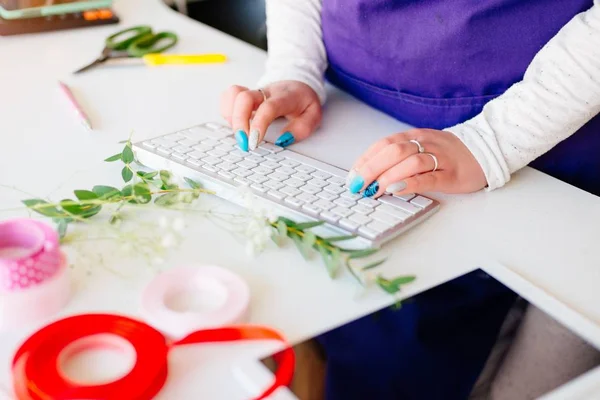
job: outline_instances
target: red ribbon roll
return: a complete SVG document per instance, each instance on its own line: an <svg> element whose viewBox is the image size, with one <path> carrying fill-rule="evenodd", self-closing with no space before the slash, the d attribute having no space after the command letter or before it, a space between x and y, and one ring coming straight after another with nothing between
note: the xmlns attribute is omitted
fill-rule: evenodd
<svg viewBox="0 0 600 400"><path fill-rule="evenodd" d="M28 338L16 352L12 363L13 383L18 400L67 400L71 399L136 400L151 400L162 388L167 378L168 370L167 358L169 349L174 346L213 342L230 342L244 340L276 340L286 343L282 335L270 328L250 325L234 326L196 331L177 341L171 343L157 330L143 322L122 316L106 314L89 314L70 317L55 322L43 328ZM87 337L104 334L116 335L129 342L136 352L136 360L134 366L125 376L110 383L93 385L80 385L63 376L59 370L59 356L70 344ZM288 386L293 376L295 363L295 356L291 347L286 345L279 358L279 367L272 385L255 400L263 399L270 395L280 386Z"/></svg>

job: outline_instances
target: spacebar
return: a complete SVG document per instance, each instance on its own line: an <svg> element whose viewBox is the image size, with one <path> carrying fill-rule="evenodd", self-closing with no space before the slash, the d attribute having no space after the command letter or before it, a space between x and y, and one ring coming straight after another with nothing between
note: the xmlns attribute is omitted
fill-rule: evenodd
<svg viewBox="0 0 600 400"><path fill-rule="evenodd" d="M344 170L325 163L317 160L313 158L306 156L287 150L285 150L277 154L299 162L339 177L345 179L348 173L348 172Z"/></svg>

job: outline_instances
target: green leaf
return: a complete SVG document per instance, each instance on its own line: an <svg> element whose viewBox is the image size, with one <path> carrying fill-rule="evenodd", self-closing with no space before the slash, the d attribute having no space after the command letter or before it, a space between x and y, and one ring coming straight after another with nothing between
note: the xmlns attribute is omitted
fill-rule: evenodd
<svg viewBox="0 0 600 400"><path fill-rule="evenodd" d="M316 242L316 236L313 232L309 231L304 233L303 241L303 245L305 246L306 251L308 251L313 247Z"/></svg>
<svg viewBox="0 0 600 400"><path fill-rule="evenodd" d="M165 206L163 207L169 206L175 204L178 200L178 193L167 193L156 198L155 200L155 204L159 206Z"/></svg>
<svg viewBox="0 0 600 400"><path fill-rule="evenodd" d="M144 177L146 179L151 179L155 177L158 173L158 171L154 171L150 172L147 172Z"/></svg>
<svg viewBox="0 0 600 400"><path fill-rule="evenodd" d="M150 202L152 198L151 193L151 191L147 183L142 182L135 184L133 187L133 191L136 197L136 201L141 204L146 204Z"/></svg>
<svg viewBox="0 0 600 400"><path fill-rule="evenodd" d="M68 221L65 219L60 219L56 221L57 225L57 230L60 239L64 238L66 235L68 225Z"/></svg>
<svg viewBox="0 0 600 400"><path fill-rule="evenodd" d="M375 268L380 265L384 263L387 260L383 259L382 260L376 261L367 265L363 267L362 268L363 272L364 271Z"/></svg>
<svg viewBox="0 0 600 400"><path fill-rule="evenodd" d="M88 218L95 215L99 213L101 209L101 205L83 205L69 199L65 199L60 202L61 206L64 210L70 214L79 216L84 218Z"/></svg>
<svg viewBox="0 0 600 400"><path fill-rule="evenodd" d="M277 223L277 229L280 237L283 238L287 237L288 232L287 227L287 226L283 220L279 219Z"/></svg>
<svg viewBox="0 0 600 400"><path fill-rule="evenodd" d="M293 221L287 218L283 217L279 217L278 220L278 221L282 221L289 227L295 227L297 226L296 222Z"/></svg>
<svg viewBox="0 0 600 400"><path fill-rule="evenodd" d="M120 153L118 154L116 154L104 160L106 162L113 162L119 160L121 160L122 156L122 154Z"/></svg>
<svg viewBox="0 0 600 400"><path fill-rule="evenodd" d="M310 222L300 223L296 224L295 228L296 228L299 230L304 230L312 228L318 226L322 225L326 222L322 221L313 221L315 222Z"/></svg>
<svg viewBox="0 0 600 400"><path fill-rule="evenodd" d="M129 182L133 177L133 173L129 167L125 166L122 170L122 177L125 182Z"/></svg>
<svg viewBox="0 0 600 400"><path fill-rule="evenodd" d="M378 252L378 249L365 249L363 250L348 251L348 255L350 259L355 259L367 257Z"/></svg>
<svg viewBox="0 0 600 400"><path fill-rule="evenodd" d="M107 199L115 197L120 195L120 190L116 188L110 186L106 186L99 185L92 187L92 192L96 194L99 198L103 199Z"/></svg>
<svg viewBox="0 0 600 400"><path fill-rule="evenodd" d="M327 238L325 240L330 243L342 241L349 240L353 239L357 237L356 235L347 235L343 236L338 236Z"/></svg>
<svg viewBox="0 0 600 400"><path fill-rule="evenodd" d="M78 199L83 201L84 200L93 200L98 199L98 195L92 191L86 190L75 190L74 193L77 198Z"/></svg>
<svg viewBox="0 0 600 400"><path fill-rule="evenodd" d="M185 182L193 189L199 189L202 187L201 184L191 179L184 177Z"/></svg>
<svg viewBox="0 0 600 400"><path fill-rule="evenodd" d="M339 265L339 259L337 262L332 255L327 249L323 247L319 247L318 249L324 263L329 276L333 279L336 275L338 271Z"/></svg>
<svg viewBox="0 0 600 400"><path fill-rule="evenodd" d="M127 144L124 148L122 154L122 161L127 164L129 164L133 162L135 158L134 155L134 154L129 144Z"/></svg>
<svg viewBox="0 0 600 400"><path fill-rule="evenodd" d="M160 170L159 175L161 180L165 185L169 185L170 181L172 176L170 172L165 170Z"/></svg>
<svg viewBox="0 0 600 400"><path fill-rule="evenodd" d="M400 289L398 285L394 285L388 280L380 276L376 277L376 282L379 287L385 291L390 294L394 294L398 292Z"/></svg>
<svg viewBox="0 0 600 400"><path fill-rule="evenodd" d="M406 276L402 277L399 277L391 280L392 283L398 285L398 286L406 284L413 282L416 278L416 276Z"/></svg>
<svg viewBox="0 0 600 400"><path fill-rule="evenodd" d="M119 144L123 144L131 142L130 141L128 138L127 140L123 140L118 142Z"/></svg>
<svg viewBox="0 0 600 400"><path fill-rule="evenodd" d="M292 233L290 236L293 240L296 246L302 255L305 260L309 260L309 254L304 245L302 238L295 233Z"/></svg>
<svg viewBox="0 0 600 400"><path fill-rule="evenodd" d="M51 204L46 201L41 199L29 199L22 201L25 206L42 215L50 217L57 217L65 215L59 209L53 206L48 206L41 208L37 208L35 206Z"/></svg>

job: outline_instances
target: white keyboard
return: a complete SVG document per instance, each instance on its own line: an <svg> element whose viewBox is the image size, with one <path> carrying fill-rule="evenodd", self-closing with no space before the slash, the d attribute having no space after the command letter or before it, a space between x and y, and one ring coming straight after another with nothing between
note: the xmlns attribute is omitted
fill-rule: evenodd
<svg viewBox="0 0 600 400"><path fill-rule="evenodd" d="M242 185L249 186L253 193L269 208L275 207L278 215L287 217L298 222L321 220L327 223L315 229L315 233L324 236L356 234L356 239L343 242L344 247L351 248L379 247L386 242L426 219L440 207L436 200L420 195L395 196L385 195L377 199L363 198L361 194L351 194L345 184L347 171L269 143L263 143L254 151L246 153L239 149L231 131L228 127L215 123L207 123L133 144L137 158L142 164L151 169L166 169L178 175L199 181L207 189L214 191L216 195L244 207L243 200L236 188Z"/></svg>

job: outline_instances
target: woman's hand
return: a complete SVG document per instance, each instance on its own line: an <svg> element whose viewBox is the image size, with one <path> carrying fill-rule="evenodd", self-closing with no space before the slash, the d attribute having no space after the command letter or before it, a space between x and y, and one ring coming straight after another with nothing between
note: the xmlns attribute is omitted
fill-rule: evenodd
<svg viewBox="0 0 600 400"><path fill-rule="evenodd" d="M347 183L352 193L357 193L363 190L364 197L378 197L386 192L396 194L419 193L425 192L464 193L477 191L485 187L487 183L484 173L479 164L465 145L452 133L428 129L415 129L402 133L396 134L381 140L372 145L353 167L348 176Z"/></svg>
<svg viewBox="0 0 600 400"><path fill-rule="evenodd" d="M269 125L276 119L284 116L289 122L276 142L278 146L286 147L295 142L304 139L314 132L321 120L322 114L319 98L312 88L305 84L297 81L281 81L269 85L262 89L265 95L258 90L253 90L240 86L233 86L224 92L221 99L221 114L227 120L234 131L238 144L243 151L254 150L263 138Z"/></svg>

